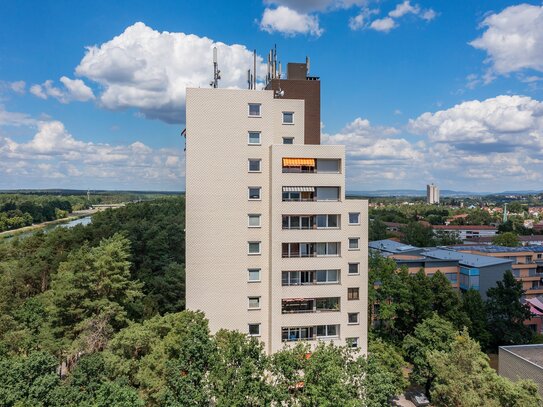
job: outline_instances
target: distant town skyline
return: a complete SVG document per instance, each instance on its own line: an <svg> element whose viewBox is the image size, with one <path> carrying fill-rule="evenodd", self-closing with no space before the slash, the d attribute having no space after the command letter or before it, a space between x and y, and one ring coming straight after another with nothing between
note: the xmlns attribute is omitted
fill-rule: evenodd
<svg viewBox="0 0 543 407"><path fill-rule="evenodd" d="M217 45L222 79L218 86L246 88L246 72L252 65L252 50L257 49L259 80L264 76L266 52L276 44L284 72L287 62L311 60L311 74L322 78L322 141L328 144L345 144L347 152L347 191L421 189L433 182L443 190L496 192L543 189L539 175L543 170L543 8L540 1L518 2L495 0L445 2L353 0L266 0L235 3L202 1L197 3L166 0L153 4L142 0L75 4L68 1L5 1L0 16L0 189L55 188L139 190L184 190L184 139L179 135L185 126L185 87L208 87L212 77L212 48Z"/></svg>

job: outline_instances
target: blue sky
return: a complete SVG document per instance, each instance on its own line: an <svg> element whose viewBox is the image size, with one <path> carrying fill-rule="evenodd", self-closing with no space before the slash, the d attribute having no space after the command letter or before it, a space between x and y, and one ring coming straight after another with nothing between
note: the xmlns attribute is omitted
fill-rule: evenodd
<svg viewBox="0 0 543 407"><path fill-rule="evenodd" d="M262 56L276 43L281 62L311 60L311 74L321 76L323 143L346 144L348 190L423 188L427 182L435 182L443 189L486 191L542 189L543 149L543 10L541 2L481 1L271 0L239 2L137 1L99 1L88 2L3 0L0 15L0 188L62 188L184 190L184 151L179 133L184 127L184 90L186 86L206 86L211 78L211 49L218 44L223 79L220 86L244 87L253 48Z"/></svg>

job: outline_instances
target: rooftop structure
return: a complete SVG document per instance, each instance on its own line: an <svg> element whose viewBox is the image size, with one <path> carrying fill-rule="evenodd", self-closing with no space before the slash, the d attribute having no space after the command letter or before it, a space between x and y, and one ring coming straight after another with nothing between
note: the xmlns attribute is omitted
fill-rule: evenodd
<svg viewBox="0 0 543 407"><path fill-rule="evenodd" d="M410 252L417 252L417 253L422 251L422 249L417 247L405 244L389 239L382 240L369 242L369 248L383 252L395 254L404 254Z"/></svg>
<svg viewBox="0 0 543 407"><path fill-rule="evenodd" d="M543 398L543 344L535 345L503 346L499 348L499 374L514 381L525 379L531 379L538 385L539 393Z"/></svg>

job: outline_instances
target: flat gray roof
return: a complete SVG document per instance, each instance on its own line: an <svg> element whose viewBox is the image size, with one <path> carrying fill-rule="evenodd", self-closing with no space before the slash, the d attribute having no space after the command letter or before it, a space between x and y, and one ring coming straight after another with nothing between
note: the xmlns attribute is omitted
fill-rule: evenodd
<svg viewBox="0 0 543 407"><path fill-rule="evenodd" d="M383 240L373 241L368 243L369 248L381 251L398 254L404 253L416 250L421 250L420 248L402 243L388 239Z"/></svg>
<svg viewBox="0 0 543 407"><path fill-rule="evenodd" d="M498 265L512 264L512 260L503 259L486 256L460 252L446 249L432 249L423 251L422 254L430 257L445 260L458 260L461 265L478 268L483 267Z"/></svg>
<svg viewBox="0 0 543 407"><path fill-rule="evenodd" d="M513 354L529 361L536 365L543 370L543 344L537 344L535 345L523 345L503 346L499 348L503 349Z"/></svg>
<svg viewBox="0 0 543 407"><path fill-rule="evenodd" d="M511 247L492 245L475 245L473 246L470 245L466 246L453 246L449 248L456 250L470 250L491 253L519 252L533 251L534 252L543 252L543 246L539 245L535 245L515 247Z"/></svg>

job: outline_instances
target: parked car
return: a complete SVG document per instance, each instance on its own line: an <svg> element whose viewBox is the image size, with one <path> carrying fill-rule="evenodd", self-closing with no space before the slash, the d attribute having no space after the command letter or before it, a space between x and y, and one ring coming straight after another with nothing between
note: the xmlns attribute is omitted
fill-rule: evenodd
<svg viewBox="0 0 543 407"><path fill-rule="evenodd" d="M428 399L424 393L415 391L406 395L409 400L415 404L415 406L420 407L428 406L431 404L430 403Z"/></svg>

